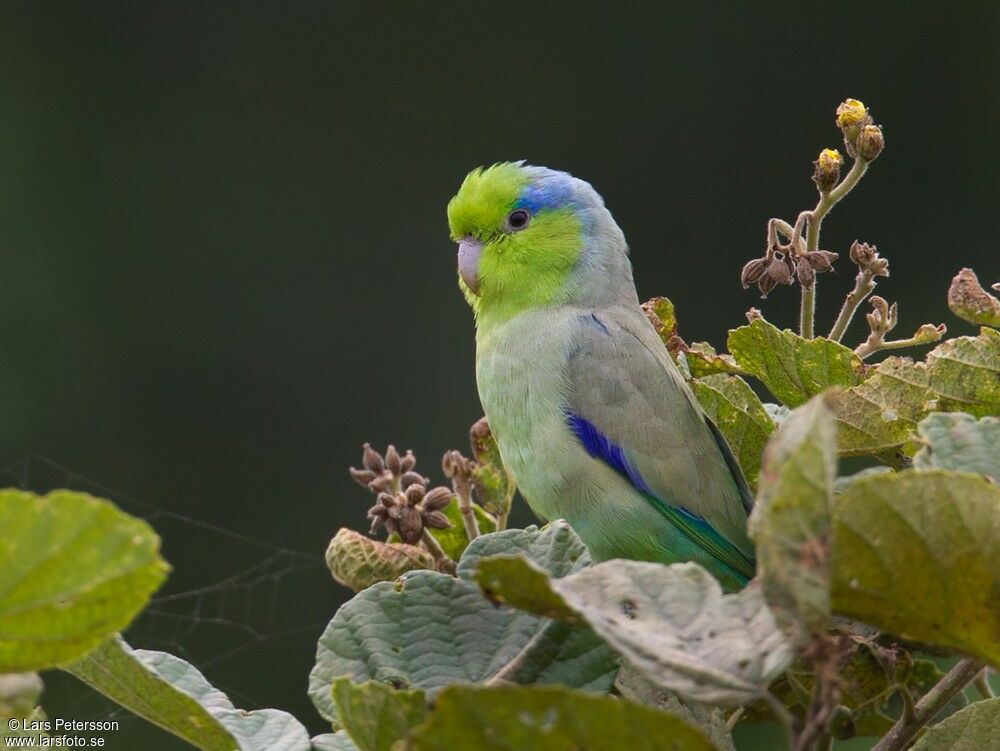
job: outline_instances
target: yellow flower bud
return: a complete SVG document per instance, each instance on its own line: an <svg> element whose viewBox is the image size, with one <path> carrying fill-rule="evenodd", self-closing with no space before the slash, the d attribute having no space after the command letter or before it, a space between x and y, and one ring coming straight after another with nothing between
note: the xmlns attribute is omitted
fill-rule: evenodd
<svg viewBox="0 0 1000 751"><path fill-rule="evenodd" d="M869 124L864 126L857 138L856 147L857 153L860 158L868 161L872 161L880 154L883 149L885 144L881 126L873 125Z"/></svg>
<svg viewBox="0 0 1000 751"><path fill-rule="evenodd" d="M840 177L840 169L844 159L836 149L823 149L814 163L815 167L813 179L820 191L826 193L836 185Z"/></svg>
<svg viewBox="0 0 1000 751"><path fill-rule="evenodd" d="M854 99L847 99L838 106L836 113L837 118L836 121L838 127L842 130L866 120L868 117L867 109L861 101Z"/></svg>

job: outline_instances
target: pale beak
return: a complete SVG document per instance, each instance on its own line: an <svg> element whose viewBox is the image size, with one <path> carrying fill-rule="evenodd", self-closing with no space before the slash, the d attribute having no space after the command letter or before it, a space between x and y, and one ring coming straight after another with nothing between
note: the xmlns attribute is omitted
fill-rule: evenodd
<svg viewBox="0 0 1000 751"><path fill-rule="evenodd" d="M482 243L470 237L465 237L460 241L458 251L458 268L460 276L470 291L474 294L478 294L479 288L478 268L482 249Z"/></svg>

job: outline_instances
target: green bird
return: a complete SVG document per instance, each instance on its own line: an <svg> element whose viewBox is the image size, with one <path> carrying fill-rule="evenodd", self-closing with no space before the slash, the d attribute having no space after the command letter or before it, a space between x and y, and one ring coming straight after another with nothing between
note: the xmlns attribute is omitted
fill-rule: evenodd
<svg viewBox="0 0 1000 751"><path fill-rule="evenodd" d="M747 535L747 518L753 502L748 486L726 442L699 405L640 306L623 233L591 185L563 172L516 162L473 170L447 206L451 237L458 243L459 284L474 312L476 325L476 376L480 398L503 459L532 510L546 521L562 517L576 530L596 560L626 558L666 563L696 561L714 574L727 589L740 589L754 573L754 549Z"/></svg>

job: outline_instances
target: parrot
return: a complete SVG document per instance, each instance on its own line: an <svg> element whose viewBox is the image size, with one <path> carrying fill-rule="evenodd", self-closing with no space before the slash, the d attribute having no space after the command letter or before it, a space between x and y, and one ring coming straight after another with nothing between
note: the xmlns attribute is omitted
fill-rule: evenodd
<svg viewBox="0 0 1000 751"><path fill-rule="evenodd" d="M708 569L728 592L743 588L755 572L754 550L746 528L754 500L741 470L720 431L706 415L638 301L625 236L594 187L568 173L517 161L477 168L468 174L446 208L451 239L457 243L458 284L473 312L476 330L475 374L480 400L503 462L532 511L543 520L564 519L582 539L595 561L623 558L672 564L691 560Z"/></svg>

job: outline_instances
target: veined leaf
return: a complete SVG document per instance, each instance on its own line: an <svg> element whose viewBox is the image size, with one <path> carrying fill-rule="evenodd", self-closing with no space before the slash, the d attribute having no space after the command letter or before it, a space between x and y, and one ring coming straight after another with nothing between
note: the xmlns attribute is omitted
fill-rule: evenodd
<svg viewBox="0 0 1000 751"><path fill-rule="evenodd" d="M325 560L335 581L355 591L359 591L381 581L391 581L409 570L434 569L434 557L424 548L403 543L388 543L375 540L347 528L341 528L331 541L326 551Z"/></svg>
<svg viewBox="0 0 1000 751"><path fill-rule="evenodd" d="M923 469L938 468L980 473L1000 482L1000 418L986 417L977 420L966 413L935 413L922 420L918 428L919 433L926 443L914 458L914 466Z"/></svg>
<svg viewBox="0 0 1000 751"><path fill-rule="evenodd" d="M932 727L913 745L912 751L981 751L994 747L1000 737L1000 697L987 700L975 702Z"/></svg>

